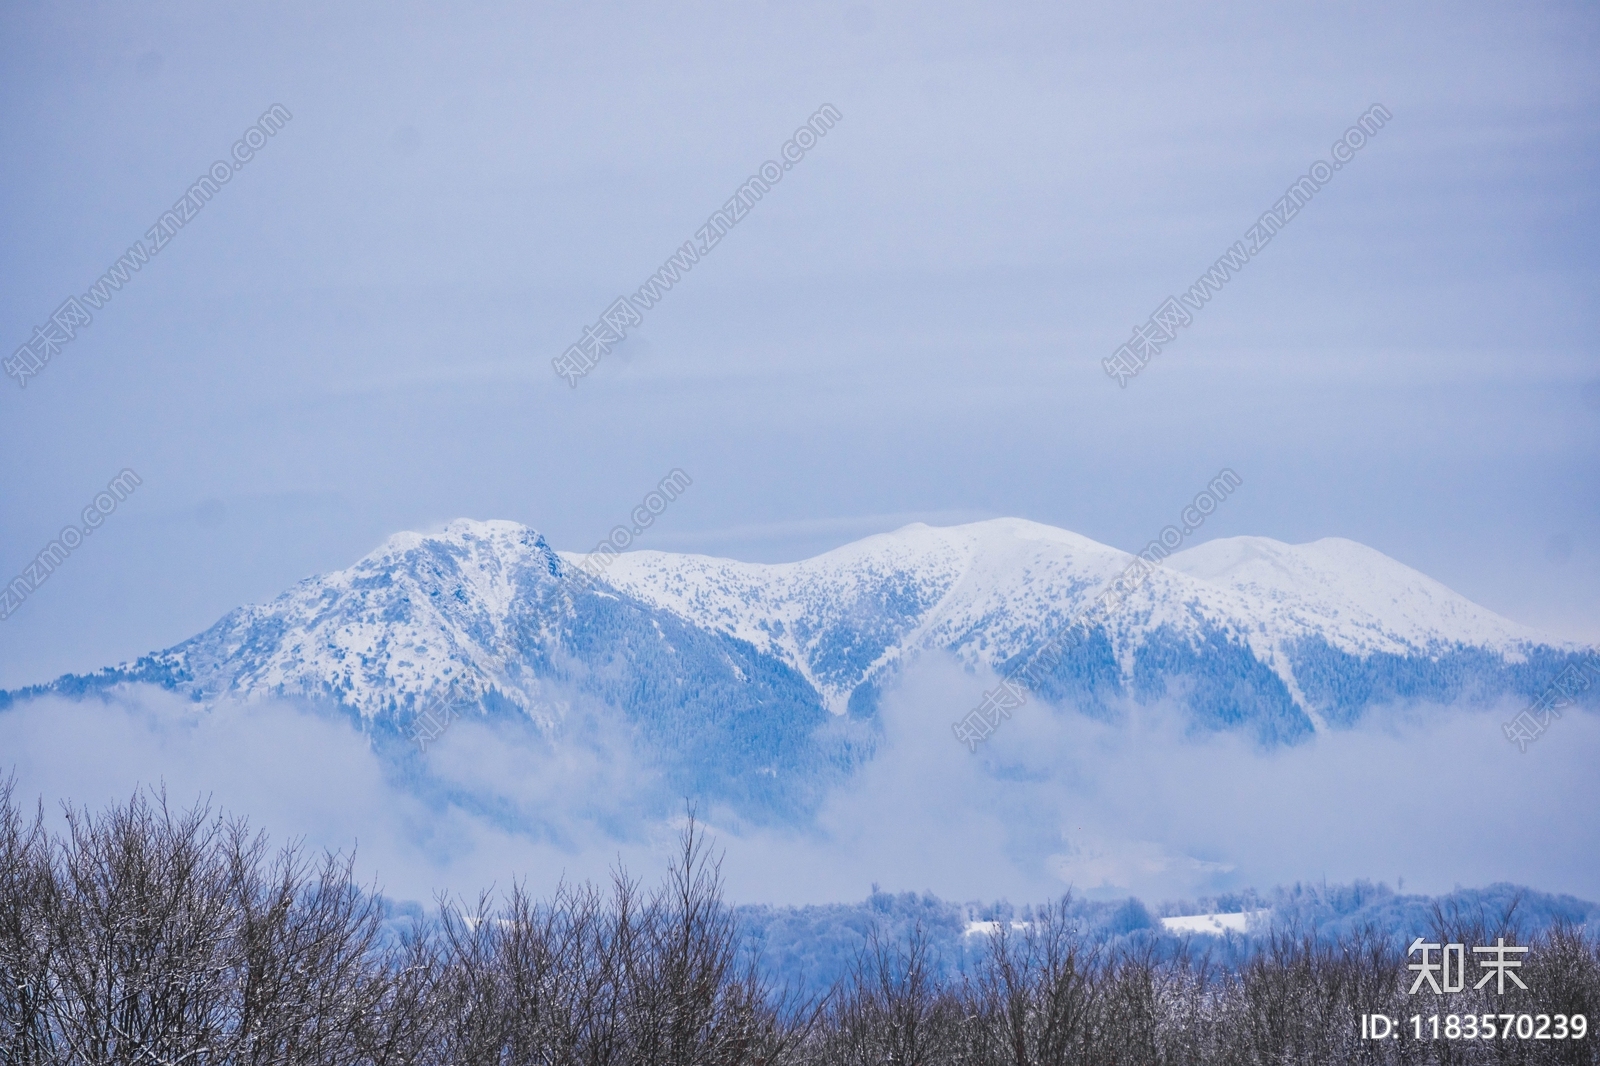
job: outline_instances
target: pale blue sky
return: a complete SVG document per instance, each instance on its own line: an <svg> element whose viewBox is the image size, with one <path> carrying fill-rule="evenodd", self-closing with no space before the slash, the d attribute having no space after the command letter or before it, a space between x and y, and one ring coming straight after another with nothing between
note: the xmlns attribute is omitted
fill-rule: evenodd
<svg viewBox="0 0 1600 1066"><path fill-rule="evenodd" d="M205 5L7 5L0 14L1 339L7 356L67 295L81 292L273 103L295 117L24 391L0 378L0 571L7 581L123 467L145 483L0 629L0 688L43 681L171 644L311 573L346 566L392 532L466 516L527 521L563 549L586 550L675 466L695 483L639 545L770 560L803 556L903 522L1020 515L1137 549L1224 465L1245 479L1204 535L1346 536L1374 546L1518 621L1600 641L1600 361L1596 339L1600 13L1593 5L1013 6L765 4L416 7L285 3L249 15ZM823 102L845 118L575 392L548 365L620 293L632 290ZM1165 296L1184 289L1374 102L1395 117L1126 391L1104 377L1099 363Z"/></svg>

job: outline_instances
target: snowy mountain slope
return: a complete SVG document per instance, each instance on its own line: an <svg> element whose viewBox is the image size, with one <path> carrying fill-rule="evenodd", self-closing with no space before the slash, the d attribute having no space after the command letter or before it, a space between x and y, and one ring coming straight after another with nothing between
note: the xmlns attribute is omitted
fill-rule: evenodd
<svg viewBox="0 0 1600 1066"><path fill-rule="evenodd" d="M498 691L547 727L559 719L566 708L544 679L530 674L513 651L546 643L575 607L569 598L552 602L553 577L561 564L539 536L511 522L476 524L454 523L437 537L400 532L351 568L304 581L270 603L240 608L203 634L163 654L195 675L205 696L332 694L368 720L391 714L407 701L404 696L462 686L470 698ZM522 620L532 621L532 629L519 629Z"/></svg>
<svg viewBox="0 0 1600 1066"><path fill-rule="evenodd" d="M1360 654L1379 652L1404 654L1466 644L1515 656L1523 645L1560 643L1480 607L1445 586L1364 545L1337 537L1302 545L1291 545L1258 536L1218 539L1172 555L1163 563L1167 568L1237 594L1254 619L1280 643L1314 630L1344 651Z"/></svg>
<svg viewBox="0 0 1600 1066"><path fill-rule="evenodd" d="M600 584L566 566L536 532L514 523L457 521L438 534L400 533L349 569L307 579L268 604L241 608L183 644L88 678L65 678L50 688L71 693L131 681L151 682L188 693L198 700L292 698L334 704L356 714L374 735L406 736L423 706L438 700L471 714L520 716L554 737L571 715L599 706L621 710L642 748L682 771L674 781L731 796L762 794L766 803L796 798L776 796L838 755L818 733L829 719L811 687L789 667L743 642L700 628Z"/></svg>
<svg viewBox="0 0 1600 1066"><path fill-rule="evenodd" d="M338 705L378 736L404 736L424 703L441 700L482 715L520 718L555 738L572 716L600 706L620 712L638 743L679 773L675 780L772 805L788 801L779 792L848 768L868 752L877 697L904 666L926 652L949 653L968 666L1006 672L1065 629L1129 565L1131 555L1069 532L1015 518L944 528L913 525L800 562L768 565L649 551L614 557L592 578L532 530L511 522L456 521L436 534L401 533L350 568L306 580L267 604L241 608L183 644L96 675L64 678L40 691L75 694L130 681L154 682L200 699L290 697ZM1340 539L1295 546L1249 536L1211 542L1172 556L1033 684L1040 701L1113 719L1128 702L1173 701L1199 729L1239 729L1275 744L1353 722L1372 708L1415 699L1443 703L1533 698L1569 662L1600 663L1594 650L1543 639L1373 550Z"/></svg>
<svg viewBox="0 0 1600 1066"><path fill-rule="evenodd" d="M1047 627L1063 625L1125 565L1125 554L1066 531L1018 519L947 528L912 525L893 533L870 537L809 560L785 564L759 564L646 551L616 556L605 567L603 579L618 588L699 624L746 640L783 659L811 680L837 714L844 711L851 693L868 677L926 647L951 647L970 663L991 664L1025 646Z"/></svg>
<svg viewBox="0 0 1600 1066"><path fill-rule="evenodd" d="M1173 555L1098 628L1103 647L1088 647L1066 667L1062 685L1041 695L1100 707L1111 696L1159 697L1176 674L1215 681L1204 711L1222 726L1250 716L1249 700L1269 706L1273 734L1285 739L1360 714L1342 684L1330 684L1330 668L1356 678L1372 672L1412 672L1392 685L1370 678L1355 687L1376 701L1525 691L1550 663L1579 650L1507 621L1382 554L1353 542L1331 539L1300 546L1248 537L1216 541ZM812 682L833 712L870 706L872 695L903 662L926 650L947 650L969 665L1005 670L1062 630L1122 573L1133 557L1072 533L1015 518L944 528L913 525L797 563L765 565L653 552L624 554L608 561L604 578L618 588L702 626L739 636L784 660ZM1522 666L1527 676L1490 677Z"/></svg>

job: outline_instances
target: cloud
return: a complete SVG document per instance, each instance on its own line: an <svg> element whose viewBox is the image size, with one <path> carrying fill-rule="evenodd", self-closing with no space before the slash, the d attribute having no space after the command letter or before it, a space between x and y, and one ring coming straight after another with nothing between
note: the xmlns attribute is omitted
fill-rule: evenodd
<svg viewBox="0 0 1600 1066"><path fill-rule="evenodd" d="M923 660L883 702L884 743L876 760L831 797L816 824L803 833L751 835L728 842L731 883L737 895L792 900L859 897L872 881L894 890L931 890L950 898L1043 899L1070 887L1087 895L1137 894L1153 900L1303 880L1404 879L1408 886L1426 892L1503 880L1600 899L1600 823L1600 781L1592 771L1600 751L1600 718L1571 711L1523 755L1500 732L1509 708L1393 708L1372 713L1358 729L1326 734L1298 747L1265 751L1238 735L1189 736L1176 716L1163 708L1130 709L1124 722L1112 725L1029 702L973 755L955 739L949 726L977 704L990 678L972 677L949 661Z"/></svg>
<svg viewBox="0 0 1600 1066"><path fill-rule="evenodd" d="M39 796L57 826L62 801L95 809L126 800L137 789L163 787L176 808L207 800L269 832L276 844L299 838L312 848L354 852L361 874L397 898L426 901L437 891L467 894L525 878L532 887L549 887L562 878L605 877L610 866L621 861L641 875L660 867L670 833L660 817L652 776L632 766L619 749L596 747L606 726L589 722L589 734L555 745L526 730L459 720L430 748L428 761L402 769L379 755L348 719L314 714L288 703L221 704L209 711L167 692L137 687L103 700L36 699L0 715L0 773L16 772L21 797Z"/></svg>
<svg viewBox="0 0 1600 1066"><path fill-rule="evenodd" d="M1428 892L1505 880L1600 898L1597 755L1600 717L1569 712L1523 755L1499 732L1506 709L1416 708L1373 713L1358 730L1326 734L1295 748L1264 751L1235 736L1189 737L1179 719L1162 708L1129 711L1125 722L1110 724L1029 702L973 755L950 732L992 682L932 656L915 665L883 699L878 756L828 796L813 820L792 829L753 828L714 803L699 809L723 848L730 896L738 901L809 902L861 898L875 882L890 890L930 890L946 898L1040 900L1070 888L1093 897L1134 893L1152 900L1303 880L1405 879L1407 887ZM348 718L319 716L283 702L201 708L166 692L135 688L105 700L37 699L0 714L0 772L14 767L22 795L97 807L126 799L135 788L163 785L179 807L205 797L283 840L302 837L310 847L356 851L359 871L397 898L428 901L437 890L467 895L520 880L543 892L562 879L603 878L619 863L649 882L663 869L682 807L633 749L626 724L600 708L583 711L554 739L511 721L456 720L423 757L394 760L376 752Z"/></svg>

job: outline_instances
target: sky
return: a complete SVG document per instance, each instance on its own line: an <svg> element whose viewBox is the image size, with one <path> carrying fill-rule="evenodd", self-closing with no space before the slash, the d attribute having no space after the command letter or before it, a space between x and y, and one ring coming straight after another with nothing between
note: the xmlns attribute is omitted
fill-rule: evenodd
<svg viewBox="0 0 1600 1066"><path fill-rule="evenodd" d="M1591 5L1387 5L741 4L138 6L9 4L0 11L0 326L7 357L70 296L82 294L275 104L292 116L26 386L0 381L0 570L9 582L124 469L138 487L0 627L0 689L96 668L186 639L240 603L267 600L304 576L347 566L392 533L467 517L525 521L564 550L587 550L675 468L694 480L638 546L769 561L799 558L897 525L1017 515L1137 550L1223 466L1246 485L1206 527L1207 536L1347 537L1375 547L1506 616L1568 638L1600 642L1600 376L1596 232L1600 128L1600 12ZM1163 301L1188 287L1375 103L1394 115L1140 375L1120 389L1101 364ZM575 389L550 364L619 295L636 289L825 103L843 117Z"/></svg>

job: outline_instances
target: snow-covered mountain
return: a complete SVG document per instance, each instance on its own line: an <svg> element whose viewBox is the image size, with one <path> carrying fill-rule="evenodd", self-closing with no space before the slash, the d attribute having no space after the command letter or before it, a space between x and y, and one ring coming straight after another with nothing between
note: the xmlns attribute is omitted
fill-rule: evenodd
<svg viewBox="0 0 1600 1066"><path fill-rule="evenodd" d="M950 654L973 670L1009 671L1073 621L1129 565L1131 555L1069 532L1015 518L944 528L913 525L792 564L753 564L699 556L640 551L594 562L598 578L580 568L586 557L555 552L537 532L511 522L456 521L437 534L400 533L347 570L308 579L268 604L243 607L183 644L93 676L63 678L45 690L73 694L131 681L153 682L203 700L291 696L336 705L357 716L377 736L404 735L421 705L439 700L481 715L521 717L551 735L595 707L622 714L639 742L698 786L729 795L766 796L847 768L868 751L877 697L918 655ZM1595 650L1555 641L1497 616L1373 549L1335 538L1300 546L1245 536L1214 541L1171 556L1034 687L1043 702L1111 718L1128 702L1170 699L1187 709L1197 729L1244 729L1273 744L1348 724L1369 709L1406 700L1449 702L1533 697L1571 660L1596 660Z"/></svg>
<svg viewBox="0 0 1600 1066"><path fill-rule="evenodd" d="M307 579L267 604L242 607L187 642L92 676L64 678L41 690L75 695L129 682L153 683L207 702L223 699L293 698L344 709L383 743L412 736L423 710L447 721L453 713L528 719L547 735L572 737L593 729L595 713L621 715L636 745L669 769L672 786L783 809L823 785L816 771L848 760L848 741L827 731L830 719L810 685L781 661L598 583L562 561L537 532L512 522L456 521L439 534L399 533L349 569Z"/></svg>
<svg viewBox="0 0 1600 1066"><path fill-rule="evenodd" d="M1168 557L1076 653L1044 694L1101 709L1114 696L1155 697L1185 681L1192 710L1219 723L1247 721L1285 739L1334 722L1348 722L1368 706L1397 699L1486 696L1538 686L1553 662L1581 650L1499 617L1410 568L1355 542L1332 538L1301 546L1242 536L1213 541ZM902 663L931 650L949 651L970 667L1009 670L1082 613L1127 567L1133 556L1064 530L1014 518L944 528L913 525L797 563L766 565L652 551L617 556L603 572L611 585L706 628L733 635L783 660L806 678L834 713L865 706Z"/></svg>

